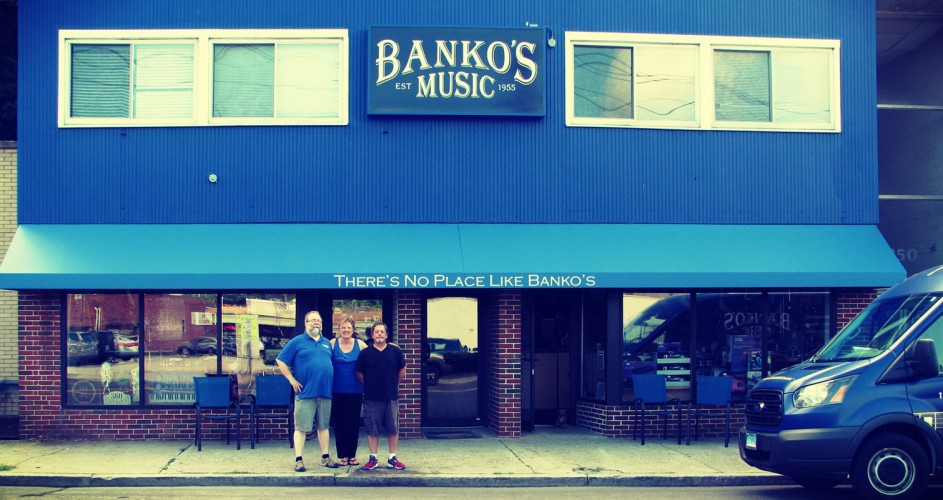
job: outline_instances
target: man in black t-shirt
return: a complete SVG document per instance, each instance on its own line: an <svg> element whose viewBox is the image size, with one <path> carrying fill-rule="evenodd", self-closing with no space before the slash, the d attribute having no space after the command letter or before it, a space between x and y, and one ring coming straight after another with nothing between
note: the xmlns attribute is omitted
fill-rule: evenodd
<svg viewBox="0 0 943 500"><path fill-rule="evenodd" d="M406 466L395 457L398 443L398 386L406 376L405 359L399 347L387 342L387 326L380 321L373 325L371 335L374 342L361 352L358 358L356 370L358 379L364 384L364 419L370 456L363 468L367 470L375 469L378 465L377 453L379 440L379 426L384 426L388 432L389 454L387 467L400 470Z"/></svg>

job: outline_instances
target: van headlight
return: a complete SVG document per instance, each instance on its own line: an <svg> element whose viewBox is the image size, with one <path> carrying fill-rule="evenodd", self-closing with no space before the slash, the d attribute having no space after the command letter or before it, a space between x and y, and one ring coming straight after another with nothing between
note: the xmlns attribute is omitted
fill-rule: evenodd
<svg viewBox="0 0 943 500"><path fill-rule="evenodd" d="M802 387L793 394L794 406L799 409L832 404L841 404L848 388L857 376L855 375Z"/></svg>

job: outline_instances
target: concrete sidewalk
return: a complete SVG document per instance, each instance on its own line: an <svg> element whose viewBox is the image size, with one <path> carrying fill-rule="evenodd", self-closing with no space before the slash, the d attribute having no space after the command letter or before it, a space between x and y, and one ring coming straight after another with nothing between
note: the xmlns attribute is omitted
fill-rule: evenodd
<svg viewBox="0 0 943 500"><path fill-rule="evenodd" d="M200 453L192 441L148 442L74 441L70 442L0 441L0 465L10 469L0 472L0 486L203 486L216 485L267 486L431 486L496 487L563 486L725 486L793 484L788 478L754 469L741 461L735 443L725 449L722 440L710 439L692 442L690 446L677 445L674 441L648 437L644 446L629 438L608 438L581 428L538 428L518 439L497 438L487 430L476 428L447 433L460 439L421 439L401 441L398 456L408 467L400 471L384 468L387 456L385 436L380 439L381 468L369 472L358 467L320 468L316 441L309 440L304 451L308 472L296 473L292 470L294 454L285 441L260 443L253 451L245 441L240 451L222 441L206 441ZM365 464L368 452L362 435L357 457Z"/></svg>

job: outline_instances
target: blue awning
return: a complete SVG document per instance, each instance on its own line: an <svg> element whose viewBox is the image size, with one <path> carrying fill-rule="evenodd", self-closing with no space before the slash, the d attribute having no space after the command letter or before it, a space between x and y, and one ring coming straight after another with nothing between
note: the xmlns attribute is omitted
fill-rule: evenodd
<svg viewBox="0 0 943 500"><path fill-rule="evenodd" d="M470 288L778 288L887 287L906 277L902 267L875 226L833 225L488 224L155 224L151 225L20 225L0 269L0 288L18 290L254 290L295 289Z"/></svg>

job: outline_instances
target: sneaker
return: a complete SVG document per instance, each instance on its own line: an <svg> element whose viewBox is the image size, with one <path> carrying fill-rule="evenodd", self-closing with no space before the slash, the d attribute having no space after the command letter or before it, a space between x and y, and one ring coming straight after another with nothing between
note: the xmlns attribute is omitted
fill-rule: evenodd
<svg viewBox="0 0 943 500"><path fill-rule="evenodd" d="M338 468L338 464L330 457L325 457L321 459L321 465L328 468Z"/></svg>
<svg viewBox="0 0 943 500"><path fill-rule="evenodd" d="M393 457L388 460L388 464L387 467L399 470L405 469L406 466L395 457Z"/></svg>
<svg viewBox="0 0 943 500"><path fill-rule="evenodd" d="M294 468L295 472L305 472L306 470L303 460L297 460L295 463Z"/></svg>
<svg viewBox="0 0 943 500"><path fill-rule="evenodd" d="M370 457L368 461L363 467L364 470L372 470L376 469L378 465L378 461L376 457Z"/></svg>

